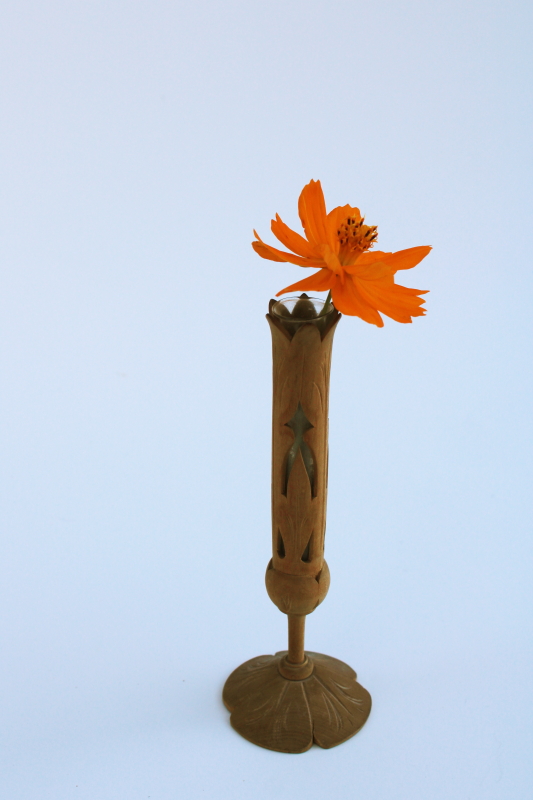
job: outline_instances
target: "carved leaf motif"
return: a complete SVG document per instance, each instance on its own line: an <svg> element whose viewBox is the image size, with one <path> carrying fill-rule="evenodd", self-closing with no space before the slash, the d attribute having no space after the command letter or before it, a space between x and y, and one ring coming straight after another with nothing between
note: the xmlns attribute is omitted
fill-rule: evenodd
<svg viewBox="0 0 533 800"><path fill-rule="evenodd" d="M314 427L307 418L300 402L299 403L293 417L284 425L292 430L294 437L294 441L288 451L286 459L285 478L285 489L283 493L287 495L287 487L290 480L290 475L298 453L300 453L303 461L310 484L312 497L314 494L315 472L315 460L311 449L304 438L306 432L310 430Z"/></svg>
<svg viewBox="0 0 533 800"><path fill-rule="evenodd" d="M286 752L303 752L311 747L313 740L312 724L307 699L300 681L291 681L283 679L278 672L278 659L274 656L264 656L259 659L253 659L240 667L229 677L224 690L224 702L232 712L231 721L234 728L244 737L261 746Z"/></svg>
<svg viewBox="0 0 533 800"><path fill-rule="evenodd" d="M301 556L313 532L317 527L317 516L323 506L311 497L310 485L301 454L298 452L290 478L286 497L280 497L273 508L273 524L276 531L280 531L284 542L285 554L283 561L283 569L296 573L307 574L302 568ZM276 567L281 569L281 565L277 560ZM320 558L322 553L318 552Z"/></svg>
<svg viewBox="0 0 533 800"><path fill-rule="evenodd" d="M371 696L356 680L356 674L349 666L338 660L318 653L307 653L314 663L314 672L309 678L299 681L286 680L278 672L279 659L287 653L283 651L273 656L262 656L245 663L231 674L224 689L224 702L232 714L232 726L247 739L264 747L285 752L305 752L313 742L326 749L341 743L355 734L363 726L371 710Z"/></svg>
<svg viewBox="0 0 533 800"><path fill-rule="evenodd" d="M314 653L309 653L315 664L314 681L309 681L308 696L314 723L314 741L324 748L332 747L350 737L362 727L370 712L371 700L369 693L356 681L356 673L347 665L333 658Z"/></svg>

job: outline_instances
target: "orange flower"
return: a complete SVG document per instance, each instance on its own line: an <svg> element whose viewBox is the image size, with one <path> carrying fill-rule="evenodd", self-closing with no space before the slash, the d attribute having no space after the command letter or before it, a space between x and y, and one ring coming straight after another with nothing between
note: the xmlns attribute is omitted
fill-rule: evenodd
<svg viewBox="0 0 533 800"><path fill-rule="evenodd" d="M377 228L365 225L359 209L347 205L335 208L327 214L320 181L311 180L302 190L298 205L299 214L306 238L293 231L277 215L270 228L278 240L293 252L284 252L264 243L254 230L256 238L252 245L260 257L279 262L288 262L304 267L319 268L318 272L278 292L277 296L290 291L330 291L334 305L341 313L357 316L380 327L384 324L380 312L399 322L410 323L413 317L426 314L421 306L425 301L419 297L424 291L408 288L394 283L394 276L397 270L409 269L417 265L432 249L428 246L418 246L394 253L368 252L377 239Z"/></svg>

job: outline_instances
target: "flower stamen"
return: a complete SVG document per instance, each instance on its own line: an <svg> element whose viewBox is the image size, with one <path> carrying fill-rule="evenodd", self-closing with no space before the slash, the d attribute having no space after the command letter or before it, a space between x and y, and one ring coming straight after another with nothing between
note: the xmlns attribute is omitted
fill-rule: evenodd
<svg viewBox="0 0 533 800"><path fill-rule="evenodd" d="M364 218L360 217L351 216L342 221L337 232L338 239L341 245L339 255L342 263L348 263L352 261L362 253L371 248L378 238L377 230L377 226L368 226L364 224Z"/></svg>

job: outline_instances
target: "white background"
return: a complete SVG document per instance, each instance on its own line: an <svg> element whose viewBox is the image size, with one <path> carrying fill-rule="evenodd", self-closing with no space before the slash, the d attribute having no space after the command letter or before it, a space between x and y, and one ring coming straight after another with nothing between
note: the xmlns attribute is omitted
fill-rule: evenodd
<svg viewBox="0 0 533 800"><path fill-rule="evenodd" d="M4 0L0 14L1 110L0 448L2 773L0 797L12 800L114 800L356 798L363 800L528 800L532 797L531 398L531 6L517 0L431 0L191 2L90 0ZM431 244L435 249L420 266L399 276L406 285L427 290L427 316L405 326L387 319L384 330L345 316L337 330L332 368L327 556L333 579L328 599L308 620L307 646L350 662L373 697L374 709L362 733L336 749L290 756L256 748L234 733L220 697L225 678L241 661L285 647L287 622L266 596L262 577L270 555L270 337L264 314L275 291L308 274L295 266L261 260L250 248L253 227L270 243L269 220L276 213L297 228L297 195L311 178L322 180L328 206L355 204L380 231L380 250Z"/></svg>

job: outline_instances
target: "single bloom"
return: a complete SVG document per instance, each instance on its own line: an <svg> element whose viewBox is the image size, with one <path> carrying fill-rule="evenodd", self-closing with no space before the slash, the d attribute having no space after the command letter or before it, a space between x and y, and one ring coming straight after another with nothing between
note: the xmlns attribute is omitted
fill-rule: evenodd
<svg viewBox="0 0 533 800"><path fill-rule="evenodd" d="M398 285L394 281L395 272L415 267L432 249L428 246L419 246L392 253L376 251L369 252L377 240L377 228L366 225L359 209L348 205L335 208L327 214L321 182L312 180L302 190L298 204L298 211L305 234L305 238L288 227L277 214L271 225L271 230L279 241L292 252L281 251L263 242L255 231L256 240L251 244L262 258L280 262L289 262L300 266L318 269L316 273L281 290L276 296L293 291L330 291L334 306L342 313L357 316L380 327L384 325L380 312L399 322L410 323L413 317L425 315L422 305L425 301L419 296L428 292Z"/></svg>

